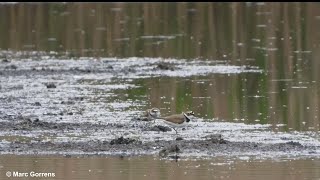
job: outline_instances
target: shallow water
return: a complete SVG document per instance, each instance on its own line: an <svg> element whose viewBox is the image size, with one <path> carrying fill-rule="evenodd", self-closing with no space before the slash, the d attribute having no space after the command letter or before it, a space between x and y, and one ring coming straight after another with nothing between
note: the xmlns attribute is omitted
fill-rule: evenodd
<svg viewBox="0 0 320 180"><path fill-rule="evenodd" d="M285 179L317 179L320 175L319 173L320 163L319 159L256 159L249 156L235 159L220 157L205 159L186 159L177 161L156 158L151 156L143 157L126 157L122 158L116 157L73 157L67 158L51 156L47 157L27 156L0 156L0 164L1 178L6 178L5 173L9 171L13 174L13 172L28 173L30 179L30 172L54 173L55 177L45 179L106 179L104 178L121 180L126 179L188 179L230 179L272 179L276 180Z"/></svg>

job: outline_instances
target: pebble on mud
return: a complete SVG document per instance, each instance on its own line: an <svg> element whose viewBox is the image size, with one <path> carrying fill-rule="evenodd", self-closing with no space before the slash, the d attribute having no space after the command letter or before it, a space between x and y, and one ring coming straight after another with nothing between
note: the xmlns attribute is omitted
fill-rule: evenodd
<svg viewBox="0 0 320 180"><path fill-rule="evenodd" d="M75 102L71 100L66 100L68 101L61 101L61 105L62 104L72 105L76 103Z"/></svg>
<svg viewBox="0 0 320 180"><path fill-rule="evenodd" d="M174 71L174 69L171 64L161 63L160 62L157 66L158 69L165 70L169 70Z"/></svg>
<svg viewBox="0 0 320 180"><path fill-rule="evenodd" d="M204 137L204 138L209 141L215 144L227 144L227 141L223 139L221 134L211 134Z"/></svg>
<svg viewBox="0 0 320 180"><path fill-rule="evenodd" d="M49 83L45 85L47 86L45 87L50 88L56 88L56 85L53 83Z"/></svg>
<svg viewBox="0 0 320 180"><path fill-rule="evenodd" d="M293 146L303 146L298 142L290 141L285 143Z"/></svg>
<svg viewBox="0 0 320 180"><path fill-rule="evenodd" d="M120 138L118 138L111 140L110 145L119 144L129 144L137 142L140 142L134 139L126 138L125 139L122 135Z"/></svg>
<svg viewBox="0 0 320 180"><path fill-rule="evenodd" d="M16 70L18 67L16 65L12 64L12 65L5 66L5 69L11 69Z"/></svg>
<svg viewBox="0 0 320 180"><path fill-rule="evenodd" d="M41 103L39 102L35 102L34 105L37 106L41 106Z"/></svg>
<svg viewBox="0 0 320 180"><path fill-rule="evenodd" d="M2 60L3 63L9 63L10 61L9 60L5 58L5 59Z"/></svg>

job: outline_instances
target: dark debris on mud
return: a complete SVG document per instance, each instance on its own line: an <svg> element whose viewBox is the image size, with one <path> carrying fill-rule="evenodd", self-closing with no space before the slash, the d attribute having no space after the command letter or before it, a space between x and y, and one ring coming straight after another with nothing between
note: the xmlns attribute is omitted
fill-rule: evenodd
<svg viewBox="0 0 320 180"><path fill-rule="evenodd" d="M279 152L284 153L301 152L306 151L310 154L316 153L320 147L314 146L305 146L300 143L291 140L284 143L277 143L273 144L250 142L233 142L225 140L221 134L210 134L197 140L187 139L183 137L172 138L172 140L164 140L158 139L154 141L142 141L138 138L134 138L123 136L109 140L94 140L74 141L71 139L67 142L63 142L51 140L45 142L40 138L34 138L28 141L17 139L13 141L9 141L9 144L0 146L0 154L16 152L28 154L40 152L43 154L49 154L63 152L81 152L82 155L91 155L96 153L114 155L118 154L122 152L128 155L141 154L156 154L162 157L177 157L177 153L181 153L194 154L194 152L200 152L209 156L214 156L217 154L238 154L247 153L258 154L268 152L272 154ZM0 131L5 132L17 132L14 134L28 133L32 134L32 131L48 131L57 134L67 131L83 132L106 131L117 128L122 129L128 129L132 128L130 124L126 125L114 123L107 124L83 123L66 123L46 122L36 117L29 117L19 116L17 117L6 117L6 121L1 121ZM152 131L162 131L165 133L168 129L164 130L162 126L155 126L147 128L143 125L134 127L141 128L141 132Z"/></svg>
<svg viewBox="0 0 320 180"><path fill-rule="evenodd" d="M138 70L132 67L125 67L119 71L119 69L115 69L112 65L108 65L104 68L103 69L99 69L92 67L74 67L58 69L50 67L33 67L29 69L27 69L23 67L19 67L19 64L15 63L15 61L8 60L7 58L3 58L0 62L1 63L5 64L4 68L0 69L0 74L7 77L12 76L18 76L25 75L32 76L41 75L45 76L57 74L71 74L75 75L92 74L90 73L97 74L101 73L124 74L134 73ZM161 62L156 65L155 70L161 70L166 71L168 70L173 71L179 69L172 63ZM107 63L114 62L112 61L105 60L101 62ZM35 58L33 55L33 59ZM18 57L21 58L23 57Z"/></svg>
<svg viewBox="0 0 320 180"><path fill-rule="evenodd" d="M19 66L15 64L10 64L10 62L1 70L0 68L0 74L6 77L23 76L21 75L34 76L45 76L59 74L67 74L80 75L93 73L97 74L100 73L104 73L108 72L113 73L118 73L118 71L114 70L112 66L108 66L106 69L100 70L96 69L84 68L72 67L68 69L55 69L43 67L38 67L36 68L34 67L30 69L19 69ZM127 72L123 69L123 73Z"/></svg>
<svg viewBox="0 0 320 180"><path fill-rule="evenodd" d="M133 143L142 144L142 142L134 139L129 138L125 138L122 136L119 138L118 138L111 140L110 145L119 144L129 144Z"/></svg>
<svg viewBox="0 0 320 180"><path fill-rule="evenodd" d="M56 85L53 83L49 83L45 84L47 88L56 88Z"/></svg>
<svg viewBox="0 0 320 180"><path fill-rule="evenodd" d="M5 69L10 70L15 70L19 68L16 66L17 65L12 64L10 65L5 66Z"/></svg>
<svg viewBox="0 0 320 180"><path fill-rule="evenodd" d="M107 126L111 126L113 124L109 125L104 125L88 123L58 123L41 121L37 118L33 118L20 116L18 121L14 122L1 122L0 130L3 131L15 131L22 130L26 131L43 130L54 130L58 131L71 130L90 130L106 128Z"/></svg>
<svg viewBox="0 0 320 180"><path fill-rule="evenodd" d="M8 146L0 146L0 153L9 153L16 152L29 154L33 152L40 152L44 153L55 152L80 152L84 155L91 155L96 153L116 155L120 152L131 155L138 154L157 154L162 157L177 157L177 153L186 153L192 154L195 152L200 152L209 156L213 156L217 154L228 154L251 153L256 154L268 152L280 152L284 153L308 151L310 154L314 154L320 148L316 146L304 146L298 142L290 141L283 143L270 144L250 142L231 142L224 139L221 134L210 134L197 140L184 139L184 137L172 138L172 140L141 141L141 140L123 136L108 141L102 140L96 140L74 141L70 139L68 142L50 141L44 142L40 139L34 138L33 141L25 141L19 140L11 141ZM46 122L42 121L37 118L18 116L10 120L7 118L8 121L1 122L0 131L16 131L19 135L19 132L48 130L52 131L56 133L73 130L82 132L83 131L107 131L108 129L121 128L126 128L130 129L132 125L120 125L115 123L105 124L83 123L64 123ZM162 126L154 126L143 130L142 132L156 130L165 132L170 129L161 130ZM146 128L141 125L141 129Z"/></svg>
<svg viewBox="0 0 320 180"><path fill-rule="evenodd" d="M122 152L129 155L140 154L157 154L161 157L170 157L174 155L177 157L177 153L186 153L193 154L193 152L201 152L210 156L217 154L249 153L266 152L293 152L309 151L311 155L315 151L320 147L312 146L304 146L297 142L290 141L286 143L268 144L249 142L231 142L226 140L219 134L211 134L209 135L197 140L190 140L182 138L178 140L172 139L171 141L163 140L150 141L144 142L138 139L123 136L107 141L97 140L75 141L71 140L67 142L58 142L50 141L44 142L40 139L31 141L18 141L18 140L10 142L9 146L0 146L0 153L8 153L17 152L30 154L30 152L38 153L55 152L80 152L84 155L91 155L99 152L101 154L118 154ZM67 130L90 130L94 129L101 130L106 130L112 128L124 128L122 127L118 127L114 124L107 125L103 125L87 123L55 123L43 122L38 119L24 119L17 123L2 123L0 130L14 131L21 130L33 131L34 130L54 130L57 132Z"/></svg>
<svg viewBox="0 0 320 180"><path fill-rule="evenodd" d="M10 61L6 58L4 58L4 60L3 58L1 62L4 63L9 63Z"/></svg>
<svg viewBox="0 0 320 180"><path fill-rule="evenodd" d="M174 71L176 69L174 65L175 64L164 63L160 63L158 64L156 69L165 70L169 70Z"/></svg>

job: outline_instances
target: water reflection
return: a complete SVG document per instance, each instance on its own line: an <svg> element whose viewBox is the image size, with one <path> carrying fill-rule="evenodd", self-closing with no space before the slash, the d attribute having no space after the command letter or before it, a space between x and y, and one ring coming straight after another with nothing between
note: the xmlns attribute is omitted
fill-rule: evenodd
<svg viewBox="0 0 320 180"><path fill-rule="evenodd" d="M253 159L249 157L243 157L238 159L217 157L212 159L202 160L181 160L177 162L170 160L161 160L151 157L140 157L126 158L110 157L106 158L102 157L69 157L71 158L55 157L19 156L1 156L0 160L1 172L13 171L20 172L42 172L55 173L55 179L116 179L120 180L125 179L140 179L144 180L151 179L193 179L197 178L204 179L212 178L225 179L272 179L276 180L288 177L295 179L313 179L319 177L319 159L291 160L283 160L276 161L265 159ZM5 173L1 173L1 178L7 178Z"/></svg>
<svg viewBox="0 0 320 180"><path fill-rule="evenodd" d="M221 75L217 74L188 78L152 78L144 80L137 80L136 84L143 84L141 88L130 90L129 97L141 96L142 92L147 95L145 101L151 106L160 107L164 113L174 113L189 109L196 111L200 117L234 122L243 121L247 123L270 123L274 125L274 130L279 130L277 124L286 124L283 130L319 130L319 80L318 67L320 29L320 5L316 3L18 3L18 4L0 4L0 48L5 50L10 49L16 51L53 51L73 57L87 56L100 57L130 57L134 56L147 57L163 57L192 59L197 58L208 60L222 60L231 65L256 65L265 71L261 74Z"/></svg>

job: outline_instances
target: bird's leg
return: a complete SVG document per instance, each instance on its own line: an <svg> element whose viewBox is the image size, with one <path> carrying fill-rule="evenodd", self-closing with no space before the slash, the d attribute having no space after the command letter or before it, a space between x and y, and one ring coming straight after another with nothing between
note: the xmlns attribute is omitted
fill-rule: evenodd
<svg viewBox="0 0 320 180"><path fill-rule="evenodd" d="M173 129L175 130L177 136L177 131L174 127Z"/></svg>
<svg viewBox="0 0 320 180"><path fill-rule="evenodd" d="M178 162L178 161L179 155L178 157L179 149L177 143L175 146L175 161Z"/></svg>

